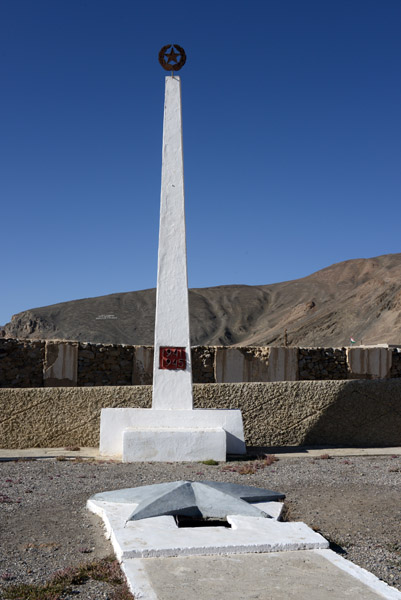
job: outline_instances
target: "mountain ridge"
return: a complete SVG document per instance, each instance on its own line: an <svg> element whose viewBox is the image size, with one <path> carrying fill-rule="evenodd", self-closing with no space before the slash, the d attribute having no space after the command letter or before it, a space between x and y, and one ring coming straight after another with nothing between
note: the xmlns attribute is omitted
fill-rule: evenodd
<svg viewBox="0 0 401 600"><path fill-rule="evenodd" d="M352 259L331 265L302 278L272 284L249 286L241 284L189 289L191 345L282 345L287 337L288 345L307 346L338 346L349 345L350 337L367 344L386 343L398 344L401 340L401 253L362 259ZM9 323L3 327L3 337L26 339L63 339L102 343L153 345L156 289L149 289L75 300L27 310L14 315Z"/></svg>

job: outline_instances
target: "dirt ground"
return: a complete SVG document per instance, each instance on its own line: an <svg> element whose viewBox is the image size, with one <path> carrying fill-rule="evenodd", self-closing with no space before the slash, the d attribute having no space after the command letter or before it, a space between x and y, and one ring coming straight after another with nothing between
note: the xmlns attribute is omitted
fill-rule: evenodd
<svg viewBox="0 0 401 600"><path fill-rule="evenodd" d="M269 464L261 460L254 461L221 463L217 465L152 463L127 464L70 459L25 460L0 462L0 598L10 598L7 588L18 583L43 584L56 572L98 560L112 554L111 546L105 538L100 520L85 509L86 500L93 494L102 491L182 479L227 481L272 489L286 494L286 519L301 520L318 531L332 543L332 548L357 564L367 569L401 591L401 546L400 542L401 490L401 456L360 457L328 457L323 454L317 458L282 458ZM96 600L117 598L115 588L109 583L89 580L59 598Z"/></svg>

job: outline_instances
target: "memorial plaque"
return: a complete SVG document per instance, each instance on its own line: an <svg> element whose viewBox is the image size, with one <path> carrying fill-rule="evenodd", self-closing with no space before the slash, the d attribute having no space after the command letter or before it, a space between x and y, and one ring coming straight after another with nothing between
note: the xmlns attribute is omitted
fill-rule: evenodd
<svg viewBox="0 0 401 600"><path fill-rule="evenodd" d="M186 370L186 352L185 347L160 347L159 369L178 370Z"/></svg>

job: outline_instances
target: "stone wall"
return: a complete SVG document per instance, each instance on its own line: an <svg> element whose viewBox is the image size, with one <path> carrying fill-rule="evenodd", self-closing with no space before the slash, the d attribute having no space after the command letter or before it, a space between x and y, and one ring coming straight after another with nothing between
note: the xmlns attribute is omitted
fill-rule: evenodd
<svg viewBox="0 0 401 600"><path fill-rule="evenodd" d="M78 347L78 369L77 386L95 386L132 385L133 381L133 369L134 347L122 345L107 345L87 343L80 343Z"/></svg>
<svg viewBox="0 0 401 600"><path fill-rule="evenodd" d="M199 346L191 348L194 383L270 382L279 381L330 380L395 378L401 377L401 349L384 346L376 347L324 348L268 347L206 347ZM153 346L114 345L61 341L36 341L0 339L0 387L49 387L72 386L84 387L134 385L151 385L153 376Z"/></svg>
<svg viewBox="0 0 401 600"><path fill-rule="evenodd" d="M396 378L401 377L401 349L399 348L393 348L392 351L392 363L389 375L390 378Z"/></svg>
<svg viewBox="0 0 401 600"><path fill-rule="evenodd" d="M194 385L194 403L196 408L239 408L242 412L247 446L262 447L304 445L309 446L386 447L401 446L401 378L392 380L310 381ZM138 407L151 408L151 386L62 387L56 388L0 389L0 447L5 448L87 446L98 446L99 438L100 410L104 407Z"/></svg>
<svg viewBox="0 0 401 600"><path fill-rule="evenodd" d="M216 381L215 370L216 348L212 347L205 347L199 346L191 348L193 383L215 383Z"/></svg>
<svg viewBox="0 0 401 600"><path fill-rule="evenodd" d="M298 367L300 380L342 380L348 378L348 371L347 356L345 348L337 349L313 348L303 349L299 349Z"/></svg>
<svg viewBox="0 0 401 600"><path fill-rule="evenodd" d="M8 339L0 339L0 387L7 388L43 387L43 376L45 353L45 341L36 341Z"/></svg>

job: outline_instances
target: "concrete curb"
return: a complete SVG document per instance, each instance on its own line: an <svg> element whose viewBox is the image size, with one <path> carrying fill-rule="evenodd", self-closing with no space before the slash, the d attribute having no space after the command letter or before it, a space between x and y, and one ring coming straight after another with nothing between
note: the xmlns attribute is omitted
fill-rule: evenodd
<svg viewBox="0 0 401 600"><path fill-rule="evenodd" d="M244 461L266 454L276 454L280 459L291 458L311 458L326 455L333 457L362 456L390 456L394 455L401 456L401 447L377 448L338 448L316 447L295 447L251 447L247 449L247 455L238 457L238 460ZM63 448L36 448L14 449L0 449L0 461L6 461L22 459L45 460L56 459L63 456L67 459L79 458L89 460L97 460L102 461L109 460L109 457L100 456L98 448L89 447L74 450ZM231 456L230 460L236 460L237 457Z"/></svg>

